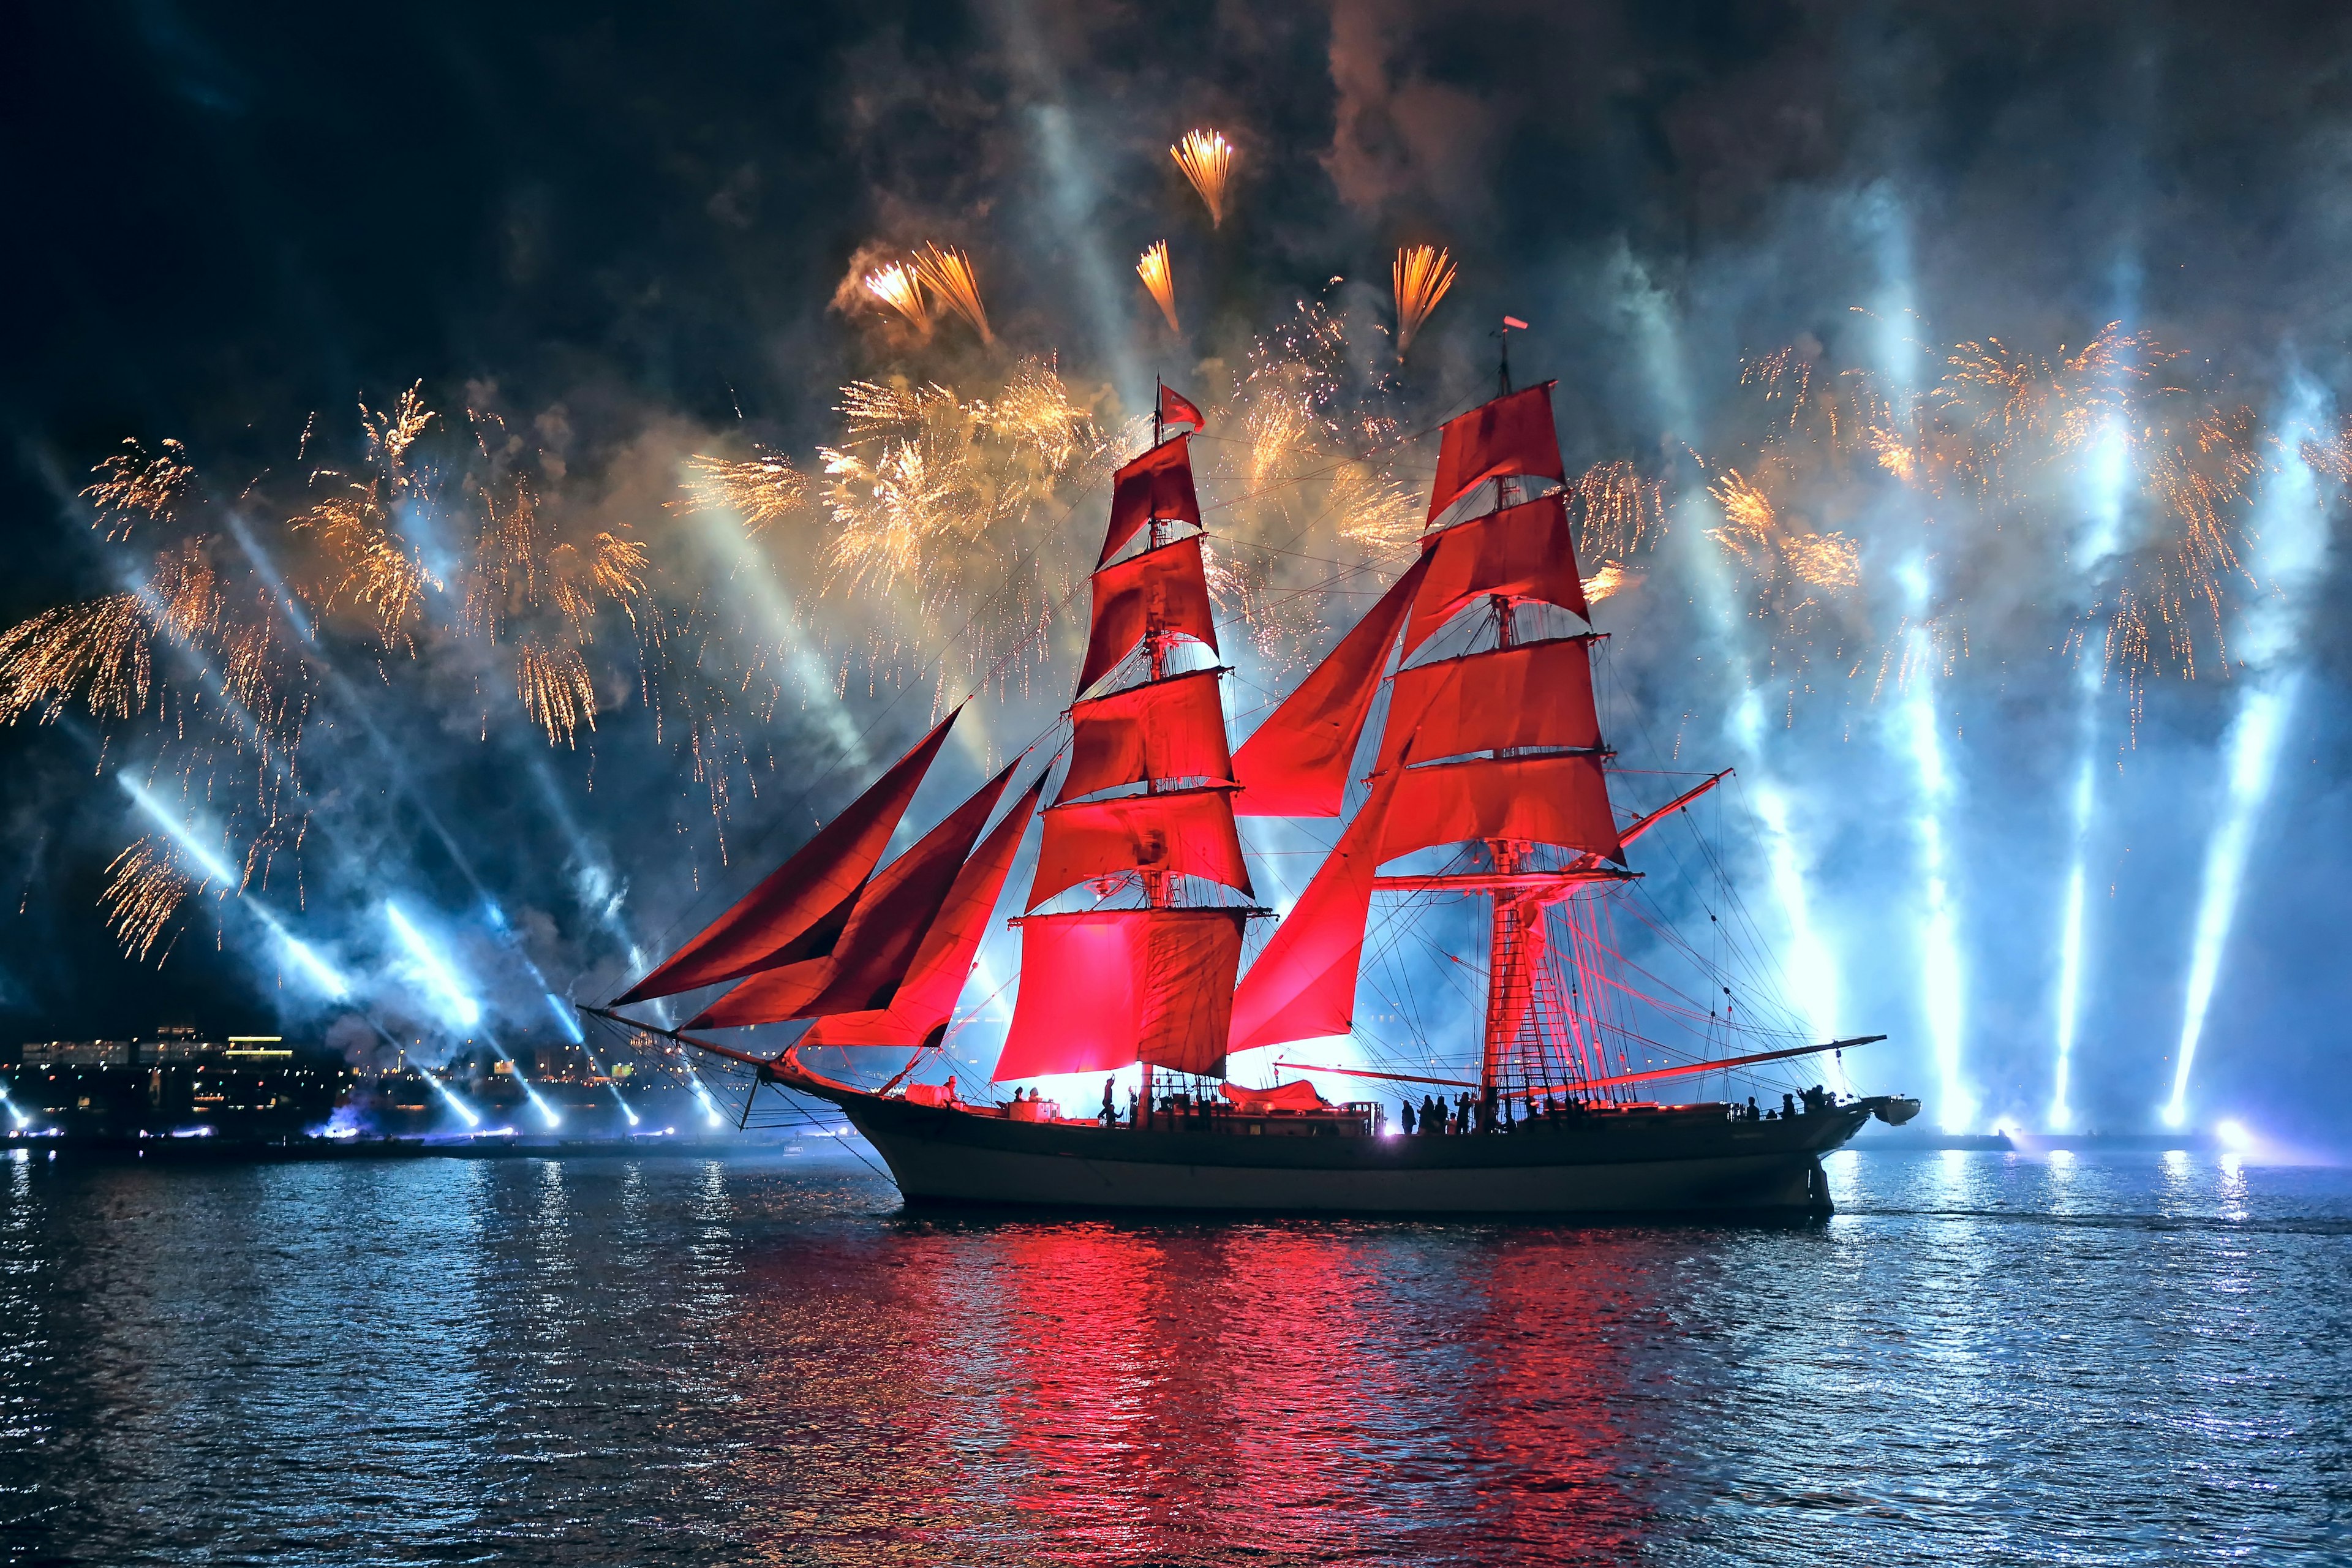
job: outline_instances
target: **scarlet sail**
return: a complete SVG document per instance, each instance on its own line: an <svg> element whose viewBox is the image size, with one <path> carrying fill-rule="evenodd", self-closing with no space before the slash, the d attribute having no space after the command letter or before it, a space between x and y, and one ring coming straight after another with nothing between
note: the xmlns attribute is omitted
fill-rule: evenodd
<svg viewBox="0 0 2352 1568"><path fill-rule="evenodd" d="M1028 902L1031 908L1079 883L1135 870L1199 877L1249 893L1253 891L1225 791L1198 789L1056 805L1044 812L1045 833Z"/></svg>
<svg viewBox="0 0 2352 1568"><path fill-rule="evenodd" d="M822 1017L801 1039L801 1046L883 1046L910 1047L942 1037L972 965L1044 784L1042 777L1024 793L961 869L938 914L925 932L904 979L884 1009Z"/></svg>
<svg viewBox="0 0 2352 1568"><path fill-rule="evenodd" d="M1201 670L1129 689L1073 706L1070 763L1060 791L1065 800L1126 784L1191 780L1229 782L1232 772L1216 670Z"/></svg>
<svg viewBox="0 0 2352 1568"><path fill-rule="evenodd" d="M1154 908L1027 917L1023 922L1022 991L994 1076L996 1082L1060 1073L1114 1070L1139 1061L1181 1072L1222 1076L1245 910Z"/></svg>
<svg viewBox="0 0 2352 1568"><path fill-rule="evenodd" d="M918 947L936 918L1018 763L1001 773L867 884L832 955L813 963L758 973L747 978L688 1024L688 1028L744 1026L886 1007L914 961Z"/></svg>
<svg viewBox="0 0 2352 1568"><path fill-rule="evenodd" d="M1424 538L1423 548L1427 569L1416 594L1405 636L1406 658L1461 611L1497 595L1508 599L1531 599L1559 605L1589 618L1563 499L1554 495L1490 513Z"/></svg>
<svg viewBox="0 0 2352 1568"><path fill-rule="evenodd" d="M1372 794L1241 982L1234 1004L1229 1050L1239 1051L1287 1041L1346 1034L1352 1028L1360 958L1382 834L1401 769L1383 774Z"/></svg>
<svg viewBox="0 0 2352 1568"><path fill-rule="evenodd" d="M1599 756L1564 752L1547 756L1476 759L1402 769L1387 814L1380 857L1383 861L1433 846L1479 840L1511 840L1558 846L1597 854L1622 863L1622 856Z"/></svg>
<svg viewBox="0 0 2352 1568"><path fill-rule="evenodd" d="M1199 526L1202 520L1188 454L1189 436L1179 436L1165 441L1118 470L1114 476L1110 522L1098 564L1106 563L1152 519L1181 521Z"/></svg>
<svg viewBox="0 0 2352 1568"><path fill-rule="evenodd" d="M1440 456L1428 516L1432 520L1486 479L1517 475L1564 481L1564 468L1549 400L1550 382L1493 400L1444 425Z"/></svg>
<svg viewBox="0 0 2352 1568"><path fill-rule="evenodd" d="M617 1005L668 995L828 953L845 924L851 901L885 848L960 710L951 712L877 783L755 889L617 1000ZM812 933L826 938L819 942L798 942Z"/></svg>
<svg viewBox="0 0 2352 1568"><path fill-rule="evenodd" d="M1092 623L1087 651L1076 689L1083 692L1106 675L1150 634L1181 634L1217 650L1213 612L1205 577L1200 536L1194 535L1138 554L1094 574Z"/></svg>
<svg viewBox="0 0 2352 1568"><path fill-rule="evenodd" d="M1349 770L1400 624L1419 591L1431 559L1425 554L1401 577L1304 682L1266 719L1234 755L1234 777L1243 786L1233 809L1241 816L1337 816L1341 810Z"/></svg>
<svg viewBox="0 0 2352 1568"><path fill-rule="evenodd" d="M1412 736L1413 755L1433 761L1473 752L1521 748L1598 749L1601 743L1592 689L1589 647L1582 637L1539 641L1443 660L1398 672L1393 683L1379 770L1389 769Z"/></svg>

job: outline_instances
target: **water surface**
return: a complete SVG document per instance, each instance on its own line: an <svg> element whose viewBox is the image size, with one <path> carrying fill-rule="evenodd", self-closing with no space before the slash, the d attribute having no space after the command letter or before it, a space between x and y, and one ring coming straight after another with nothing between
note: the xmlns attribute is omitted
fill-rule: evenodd
<svg viewBox="0 0 2352 1568"><path fill-rule="evenodd" d="M1840 1215L1787 1229L1404 1223L1141 1223L907 1215L886 1181L840 1158L450 1161L157 1171L0 1160L0 1552L9 1563L2010 1563L2342 1562L2352 1558L2352 1173L2244 1166L2203 1156L1845 1152L1830 1162Z"/></svg>

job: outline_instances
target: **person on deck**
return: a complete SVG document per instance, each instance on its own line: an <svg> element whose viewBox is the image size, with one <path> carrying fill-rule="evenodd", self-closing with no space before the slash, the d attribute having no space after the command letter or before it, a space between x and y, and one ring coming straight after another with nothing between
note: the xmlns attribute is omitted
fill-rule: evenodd
<svg viewBox="0 0 2352 1568"><path fill-rule="evenodd" d="M1115 1079L1106 1078L1101 1104L1101 1122L1106 1129L1117 1126L1118 1114L1115 1098Z"/></svg>
<svg viewBox="0 0 2352 1568"><path fill-rule="evenodd" d="M1402 1104L1400 1112L1402 1132L1406 1136L1412 1136L1415 1131L1415 1114L1412 1103L1408 1097Z"/></svg>

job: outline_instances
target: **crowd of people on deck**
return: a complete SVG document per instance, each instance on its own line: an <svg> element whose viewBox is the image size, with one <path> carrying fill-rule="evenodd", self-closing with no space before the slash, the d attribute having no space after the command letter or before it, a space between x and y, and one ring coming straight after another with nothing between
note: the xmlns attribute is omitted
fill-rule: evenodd
<svg viewBox="0 0 2352 1568"><path fill-rule="evenodd" d="M1402 1100L1398 1118L1402 1131L1408 1136L1455 1136L1562 1129L1592 1113L1585 1100L1570 1094L1505 1096L1492 1084L1476 1095L1465 1090L1450 1100L1433 1095ZM1793 1094L1784 1092L1779 1110L1760 1110L1754 1097L1729 1108L1732 1120L1752 1121L1788 1120L1828 1111L1836 1105L1836 1096L1819 1084ZM1205 1123L1218 1108L1204 1097L1178 1094L1156 1097L1149 1113L1158 1125L1171 1128L1189 1123ZM1115 1079L1106 1079L1099 1118L1101 1126L1137 1125L1145 1110L1136 1091L1129 1090L1124 1117L1115 1097Z"/></svg>

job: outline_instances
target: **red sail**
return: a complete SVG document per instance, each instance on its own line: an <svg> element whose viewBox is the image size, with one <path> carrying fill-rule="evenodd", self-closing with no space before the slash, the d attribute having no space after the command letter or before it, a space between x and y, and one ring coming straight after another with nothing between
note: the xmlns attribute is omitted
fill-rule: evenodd
<svg viewBox="0 0 2352 1568"><path fill-rule="evenodd" d="M1044 812L1045 833L1028 902L1030 908L1081 882L1137 869L1200 877L1253 894L1226 791L1202 788L1054 806Z"/></svg>
<svg viewBox="0 0 2352 1568"><path fill-rule="evenodd" d="M1201 525L1201 517L1187 447L1189 436L1180 436L1165 441L1115 472L1109 528L1098 564L1108 562L1150 519L1159 518Z"/></svg>
<svg viewBox="0 0 2352 1568"><path fill-rule="evenodd" d="M1059 795L1066 800L1134 783L1189 780L1230 781L1233 765L1225 735L1217 670L1201 670L1132 688L1096 700L1078 702L1072 710L1073 734L1069 766Z"/></svg>
<svg viewBox="0 0 2352 1568"><path fill-rule="evenodd" d="M1549 382L1491 401L1444 425L1437 474L1428 515L1431 520L1486 479L1514 475L1565 479L1549 398Z"/></svg>
<svg viewBox="0 0 2352 1568"><path fill-rule="evenodd" d="M799 1040L802 1047L876 1046L911 1047L944 1033L964 985L1045 783L1041 777L1011 809L959 872L955 883L922 941L905 979L885 1010L831 1016L820 1020Z"/></svg>
<svg viewBox="0 0 2352 1568"><path fill-rule="evenodd" d="M1489 595L1538 600L1562 606L1589 618L1563 498L1557 494L1486 515L1424 538L1423 546L1428 568L1413 604L1403 647L1407 657L1455 615Z"/></svg>
<svg viewBox="0 0 2352 1568"><path fill-rule="evenodd" d="M1599 748L1601 744L1594 701L1588 643L1580 637L1528 643L1401 670L1394 678L1378 771L1391 769L1411 739L1415 757L1433 760L1508 748Z"/></svg>
<svg viewBox="0 0 2352 1568"><path fill-rule="evenodd" d="M1241 816L1338 816L1341 809L1349 766L1400 622L1423 582L1432 558L1425 553L1399 579L1314 671L1249 737L1234 757L1234 778L1243 785L1233 807Z"/></svg>
<svg viewBox="0 0 2352 1568"><path fill-rule="evenodd" d="M1017 763L1006 768L868 883L832 955L817 963L764 972L746 979L686 1025L688 1028L735 1027L877 1009L888 1005L1007 784Z"/></svg>
<svg viewBox="0 0 2352 1568"><path fill-rule="evenodd" d="M1622 863L1622 856L1599 756L1558 754L1528 758L1480 759L1403 770L1389 810L1380 854L1383 861L1436 845L1497 838L1536 842L1594 853Z"/></svg>
<svg viewBox="0 0 2352 1568"><path fill-rule="evenodd" d="M1361 952L1381 837L1401 769L1382 774L1371 795L1241 982L1234 998L1228 1051L1236 1052L1287 1041L1345 1034L1351 1030Z"/></svg>
<svg viewBox="0 0 2352 1568"><path fill-rule="evenodd" d="M1162 631L1182 634L1217 649L1213 614L1202 563L1200 536L1194 534L1097 572L1093 578L1093 617L1087 653L1076 689L1083 692L1116 667L1155 625Z"/></svg>
<svg viewBox="0 0 2352 1568"><path fill-rule="evenodd" d="M1021 922L1023 946L1021 994L993 1079L999 1082L1052 1074L1114 1070L1139 1060L1177 1071L1222 1076L1245 913L1237 910L1144 909L1030 917Z"/></svg>
<svg viewBox="0 0 2352 1568"><path fill-rule="evenodd" d="M877 862L957 715L951 711L928 736L776 871L616 1001L625 1005L671 994L818 955L837 943L800 952L794 942L838 913Z"/></svg>

